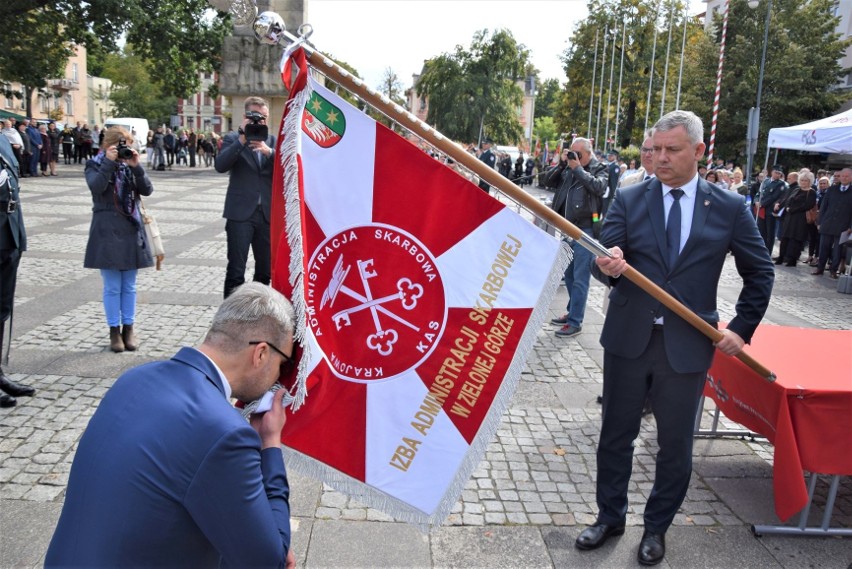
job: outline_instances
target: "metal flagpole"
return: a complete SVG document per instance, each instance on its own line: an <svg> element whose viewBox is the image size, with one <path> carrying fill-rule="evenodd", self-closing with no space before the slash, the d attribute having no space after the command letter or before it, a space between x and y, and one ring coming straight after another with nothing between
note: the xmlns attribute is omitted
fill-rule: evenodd
<svg viewBox="0 0 852 569"><path fill-rule="evenodd" d="M714 156L716 131L717 127L720 98L721 82L724 59L725 45L730 1L726 0L721 40L719 60L716 85L714 98L710 140L708 151L708 164L711 164Z"/></svg>
<svg viewBox="0 0 852 569"><path fill-rule="evenodd" d="M601 70L599 94L598 98L597 117L595 129L594 148L599 148L599 131L601 116L602 98L603 86L605 71L605 55L609 33L608 25L604 34L604 42L602 52L602 65Z"/></svg>
<svg viewBox="0 0 852 569"><path fill-rule="evenodd" d="M617 145L619 127L620 123L620 106L622 86L624 59L626 36L626 20L623 24L622 44L621 49L619 81L618 88L618 94L616 106L616 115L614 133L614 139Z"/></svg>
<svg viewBox="0 0 852 569"><path fill-rule="evenodd" d="M683 68L685 49L685 43L687 31L688 19L689 1L687 0L683 15L683 31L681 52L676 99L675 109L680 109L680 104L681 88L683 72Z"/></svg>
<svg viewBox="0 0 852 569"><path fill-rule="evenodd" d="M615 47L616 43L615 38L615 28L613 32L612 51L610 67L610 76L608 90L607 110L604 137L605 142L604 148L606 151L609 141L609 126L610 122L611 100L612 90L614 75L614 65ZM614 143L611 147L614 148Z"/></svg>
<svg viewBox="0 0 852 569"><path fill-rule="evenodd" d="M589 113L587 133L587 138L591 138L592 128L593 105L594 95L594 89L596 72L597 52L598 46L599 30L596 30L595 41L595 48L593 68L593 75L591 83L590 92Z"/></svg>
<svg viewBox="0 0 852 569"><path fill-rule="evenodd" d="M598 257L610 257L611 253L600 243L535 197L514 184L495 170L487 166L460 146L417 118L413 114L374 89L307 44L308 31L297 37L285 31L284 21L275 13L265 12L260 15L271 14L277 18L274 28L261 35L267 43L276 43L285 38L293 43L284 51L284 61L298 48L304 49L308 61L315 70L323 74L413 133L522 205L534 214L570 237ZM719 342L724 335L630 265L621 276L628 279L671 310L714 342ZM742 350L736 357L769 381L775 381L776 375ZM302 25L298 31L310 30L310 26Z"/></svg>
<svg viewBox="0 0 852 569"><path fill-rule="evenodd" d="M654 30L654 39L652 51L651 67L649 75L648 94L647 96L646 107L645 123L643 132L647 132L648 128L649 117L651 101L651 97L653 81L654 68L657 39L657 16L663 0L659 0L657 4L657 8L654 13L654 18L653 22Z"/></svg>
<svg viewBox="0 0 852 569"><path fill-rule="evenodd" d="M667 83L670 54L671 41L674 15L674 5L672 2L670 12L670 17L668 35L665 64L664 69L661 102L661 106L660 119L665 113L665 103L667 91Z"/></svg>

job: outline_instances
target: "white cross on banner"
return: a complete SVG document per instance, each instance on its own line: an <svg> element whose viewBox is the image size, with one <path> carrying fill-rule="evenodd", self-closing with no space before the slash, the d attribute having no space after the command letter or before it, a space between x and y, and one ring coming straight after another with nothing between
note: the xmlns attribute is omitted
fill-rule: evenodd
<svg viewBox="0 0 852 569"><path fill-rule="evenodd" d="M298 50L283 73L289 78L291 64L299 68L279 135L281 163L276 164L273 194L273 286L292 298L297 316L297 337L302 347L298 378L294 386L297 410L290 414L282 434L288 465L318 478L366 504L421 527L440 524L450 512L465 483L483 457L514 391L569 257L560 243L453 171L309 78L303 52Z"/></svg>

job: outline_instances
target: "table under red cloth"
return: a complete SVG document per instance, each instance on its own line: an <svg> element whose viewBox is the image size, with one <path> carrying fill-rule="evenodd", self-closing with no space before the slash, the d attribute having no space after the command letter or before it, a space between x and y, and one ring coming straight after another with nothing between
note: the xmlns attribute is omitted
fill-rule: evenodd
<svg viewBox="0 0 852 569"><path fill-rule="evenodd" d="M739 360L717 351L705 387L705 395L713 398L726 417L766 437L774 444L773 486L776 514L784 522L807 505L808 498L803 471L833 475L852 475L852 331L820 330L767 325L761 325L745 351L777 375L776 382L770 382L758 375Z"/></svg>

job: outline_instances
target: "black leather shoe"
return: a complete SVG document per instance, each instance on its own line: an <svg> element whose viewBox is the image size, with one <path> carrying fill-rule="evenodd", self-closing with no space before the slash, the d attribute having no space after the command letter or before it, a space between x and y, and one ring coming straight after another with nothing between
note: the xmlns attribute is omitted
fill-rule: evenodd
<svg viewBox="0 0 852 569"><path fill-rule="evenodd" d="M657 565L663 560L665 553L665 533L655 533L645 530L641 539L638 552L638 562L642 565L646 566Z"/></svg>
<svg viewBox="0 0 852 569"><path fill-rule="evenodd" d="M575 546L579 549L584 550L591 550L596 549L603 545L610 536L619 536L623 534L625 530L624 525L614 526L604 523L599 522L585 529L578 537L575 542Z"/></svg>
<svg viewBox="0 0 852 569"><path fill-rule="evenodd" d="M13 407L18 403L15 398L5 394L6 393L0 393L0 408L4 408Z"/></svg>
<svg viewBox="0 0 852 569"><path fill-rule="evenodd" d="M3 373L2 369L0 369L0 390L14 397L31 396L35 394L35 389L31 387L18 384L12 381Z"/></svg>

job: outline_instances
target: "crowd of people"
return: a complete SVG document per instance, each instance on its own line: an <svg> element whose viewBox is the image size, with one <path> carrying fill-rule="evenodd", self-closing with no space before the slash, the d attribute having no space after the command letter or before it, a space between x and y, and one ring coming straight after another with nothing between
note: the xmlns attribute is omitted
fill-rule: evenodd
<svg viewBox="0 0 852 569"><path fill-rule="evenodd" d="M485 138L479 160L520 185L537 181L555 192L551 208L609 250L610 257L596 257L572 239L573 259L563 275L569 297L565 313L552 320L559 338L580 335L592 276L609 287L609 305L601 337L604 353L601 433L597 453L597 520L576 538L576 548L589 551L624 533L633 447L648 402L658 424L658 452L654 487L644 509L644 530L636 556L642 565L660 564L666 554L665 536L689 487L694 420L714 349L735 356L752 337L768 306L775 275L772 256L776 239L781 239L774 263L795 266L806 246L813 273L837 276L842 260L842 234L852 231L852 167L833 173L803 169L785 176L779 165L747 187L741 170L720 160L704 167L703 124L693 112L675 111L662 117L643 138L638 161L624 162L613 148L601 154L589 139L576 137L545 165L541 159L492 152L492 140ZM64 506L44 566L119 564L127 559L152 565L185 560L190 564L257 563L293 567L289 521L289 491L278 439L285 420L279 391L271 411L242 421L229 402L231 395L247 402L259 398L292 363L294 315L288 301L270 287L270 207L276 143L274 135L247 138L244 128L249 120L265 127L270 107L262 98L246 98L243 125L223 138L160 127L145 136L148 170L201 163L229 176L225 207L228 264L224 280L224 299L201 346L183 349L171 360L130 370L108 391L81 440L72 467ZM83 266L100 271L110 351L136 350L140 342L134 333L137 271L155 264L141 216L141 199L155 190L141 157L142 139L122 128L63 128L24 121L4 126L0 140L0 215L3 261L0 346L14 295L14 274L26 241L19 206L18 177L54 174L61 144L67 164L83 162L94 209ZM726 254L733 253L743 283L735 317L713 342L632 282L621 278L629 263L650 280L717 326L716 293ZM35 395L33 388L10 381L0 370L0 407L15 405L14 397ZM249 249L255 260L253 283L244 283ZM122 511L123 526L108 523L116 507ZM165 530L159 520L163 514L176 521ZM231 497L211 507L209 495ZM115 429L129 420L139 429ZM94 490L107 499L88 500Z"/></svg>
<svg viewBox="0 0 852 569"><path fill-rule="evenodd" d="M57 122L26 118L20 120L0 119L0 131L9 141L18 164L20 177L56 175L57 164L84 164L90 159L95 158L103 147L107 127L101 128L96 124L91 126L79 121L73 127L69 124L60 128ZM176 164L191 167L202 166L211 167L222 145L222 138L215 132L205 133L189 128L174 131L170 128L159 127L148 132L144 141L133 128L130 133L134 150L145 155L147 168L155 170L164 170Z"/></svg>

